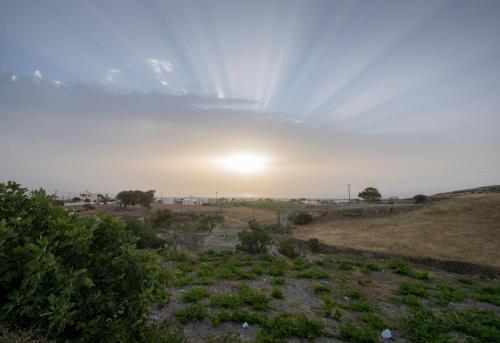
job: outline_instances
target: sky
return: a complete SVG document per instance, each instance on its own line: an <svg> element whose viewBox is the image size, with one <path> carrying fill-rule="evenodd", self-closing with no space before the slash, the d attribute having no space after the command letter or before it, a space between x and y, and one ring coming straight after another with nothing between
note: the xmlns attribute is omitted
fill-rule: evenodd
<svg viewBox="0 0 500 343"><path fill-rule="evenodd" d="M30 188L43 187L51 192L76 194L85 190L113 194L125 189L154 189L166 196L232 196L346 198L347 184L351 184L353 195L368 186L376 186L385 197L433 193L500 183L500 2L495 0L461 1L347 1L325 0L171 1L159 0L53 1L1 1L0 6L0 182L14 180Z"/></svg>

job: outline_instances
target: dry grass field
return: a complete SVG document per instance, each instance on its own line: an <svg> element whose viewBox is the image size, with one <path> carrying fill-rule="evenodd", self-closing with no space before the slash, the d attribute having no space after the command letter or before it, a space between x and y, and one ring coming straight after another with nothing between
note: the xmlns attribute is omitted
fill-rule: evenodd
<svg viewBox="0 0 500 343"><path fill-rule="evenodd" d="M334 246L419 257L428 257L436 259L461 261L496 267L500 267L500 194L487 194L483 195L467 195L434 202L427 204L420 209L406 213L376 218L352 218L328 220L328 218L321 218L312 224L301 227L294 230L294 236L300 239L317 238L323 243Z"/></svg>
<svg viewBox="0 0 500 343"><path fill-rule="evenodd" d="M328 220L328 218L321 218L311 224L294 229L294 236L300 239L318 238L321 242L328 245L417 257L429 257L434 259L463 261L487 266L500 267L500 194L485 194L483 195L467 195L434 202L425 205L420 209L405 213L376 218L347 218Z"/></svg>

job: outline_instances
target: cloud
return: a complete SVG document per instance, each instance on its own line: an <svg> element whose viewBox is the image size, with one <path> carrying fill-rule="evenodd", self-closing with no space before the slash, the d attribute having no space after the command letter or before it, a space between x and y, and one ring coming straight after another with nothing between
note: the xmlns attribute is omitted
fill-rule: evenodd
<svg viewBox="0 0 500 343"><path fill-rule="evenodd" d="M160 82L163 86L167 87L168 86L168 82L163 80L160 81Z"/></svg>
<svg viewBox="0 0 500 343"><path fill-rule="evenodd" d="M14 74L10 76L10 79L12 82L16 82L17 80L17 76Z"/></svg>
<svg viewBox="0 0 500 343"><path fill-rule="evenodd" d="M173 72L173 65L170 61L158 59L156 58L148 58L147 57L146 62L152 71L159 76L163 76L165 73L169 73Z"/></svg>
<svg viewBox="0 0 500 343"><path fill-rule="evenodd" d="M106 82L113 84L115 83L116 77L117 75L121 73L121 70L119 69L109 69L106 73L103 81Z"/></svg>
<svg viewBox="0 0 500 343"><path fill-rule="evenodd" d="M224 99L225 96L223 90L221 88L217 88L216 90L217 98L222 99Z"/></svg>
<svg viewBox="0 0 500 343"><path fill-rule="evenodd" d="M63 86L61 85L63 84L62 81L56 80L52 82L54 83L53 84L57 87Z"/></svg>
<svg viewBox="0 0 500 343"><path fill-rule="evenodd" d="M33 78L36 80L40 80L42 79L42 75L40 71L39 70L35 70L33 73Z"/></svg>

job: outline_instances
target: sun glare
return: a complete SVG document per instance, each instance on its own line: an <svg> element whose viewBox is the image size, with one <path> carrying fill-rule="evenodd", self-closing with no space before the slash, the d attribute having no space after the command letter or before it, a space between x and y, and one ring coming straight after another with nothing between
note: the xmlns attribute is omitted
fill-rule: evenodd
<svg viewBox="0 0 500 343"><path fill-rule="evenodd" d="M224 169L233 172L241 174L252 174L260 172L266 169L268 162L268 158L262 155L251 153L241 153L237 154L229 155L217 159L217 164Z"/></svg>

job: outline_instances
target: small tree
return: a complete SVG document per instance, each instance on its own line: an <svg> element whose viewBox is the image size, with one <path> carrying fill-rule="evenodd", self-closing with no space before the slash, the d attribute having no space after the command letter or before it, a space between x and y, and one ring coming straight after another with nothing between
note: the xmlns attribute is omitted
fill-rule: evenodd
<svg viewBox="0 0 500 343"><path fill-rule="evenodd" d="M206 214L201 217L199 221L199 228L203 231L205 231L212 232L214 228L218 225L223 223L224 221L224 216L218 213L214 213L210 214Z"/></svg>
<svg viewBox="0 0 500 343"><path fill-rule="evenodd" d="M321 249L321 246L318 238L310 238L307 242L310 249L313 253L319 253Z"/></svg>
<svg viewBox="0 0 500 343"><path fill-rule="evenodd" d="M377 188L373 187L368 187L358 194L358 198L359 197L366 201L371 202L376 202L380 201L381 197L381 195Z"/></svg>
<svg viewBox="0 0 500 343"><path fill-rule="evenodd" d="M154 213L151 219L151 223L154 228L157 229L164 228L168 227L171 223L173 219L173 213L171 210L167 209L159 209L154 212Z"/></svg>
<svg viewBox="0 0 500 343"><path fill-rule="evenodd" d="M267 246L271 240L270 236L257 222L253 221L248 224L250 229L238 233L240 243L237 247L238 250L244 251L253 254L257 254L265 251Z"/></svg>
<svg viewBox="0 0 500 343"><path fill-rule="evenodd" d="M280 241L278 251L283 255L292 259L293 259L300 256L300 252L297 246L293 240L293 239L292 240L291 238Z"/></svg>
<svg viewBox="0 0 500 343"><path fill-rule="evenodd" d="M425 202L426 201L428 197L426 195L418 194L414 196L413 199L414 200L416 204L420 204Z"/></svg>
<svg viewBox="0 0 500 343"><path fill-rule="evenodd" d="M295 224L300 225L304 225L308 224L313 221L313 218L311 214L307 212L300 212L295 216L294 220L293 220Z"/></svg>

